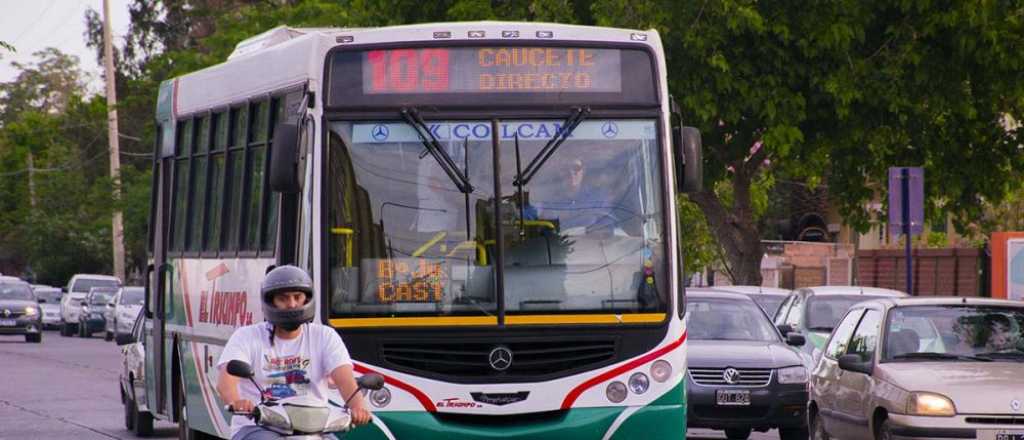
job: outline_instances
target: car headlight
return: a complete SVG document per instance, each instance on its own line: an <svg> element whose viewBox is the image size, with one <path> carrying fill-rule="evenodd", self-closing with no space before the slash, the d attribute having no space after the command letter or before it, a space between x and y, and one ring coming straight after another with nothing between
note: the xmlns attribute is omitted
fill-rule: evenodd
<svg viewBox="0 0 1024 440"><path fill-rule="evenodd" d="M927 392L915 392L910 394L907 407L907 413L911 415L926 416L954 416L956 412L953 402L947 397L940 394Z"/></svg>
<svg viewBox="0 0 1024 440"><path fill-rule="evenodd" d="M28 316L34 316L38 314L38 310L34 307L30 306L26 306L25 309L25 314Z"/></svg>
<svg viewBox="0 0 1024 440"><path fill-rule="evenodd" d="M794 366L790 367L782 368L778 370L778 382L781 384L800 384L808 382L808 374L807 369L803 366Z"/></svg>

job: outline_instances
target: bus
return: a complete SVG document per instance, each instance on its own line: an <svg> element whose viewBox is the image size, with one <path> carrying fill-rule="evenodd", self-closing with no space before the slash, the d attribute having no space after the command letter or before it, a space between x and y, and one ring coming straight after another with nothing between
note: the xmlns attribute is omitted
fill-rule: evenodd
<svg viewBox="0 0 1024 440"><path fill-rule="evenodd" d="M351 353L356 374L380 373L386 387L368 394L374 422L347 435L350 439L511 438L684 438L686 422L684 293L675 194L701 188L700 132L682 125L668 93L664 52L658 32L541 23L465 22L357 29L306 29L279 27L239 43L226 62L161 83L157 106L158 135L154 165L143 343L145 347L144 395L126 399L156 418L178 422L181 438L228 437L230 419L216 390L218 357L236 327L263 321L258 285L275 265L296 264L312 273L319 307L315 320L338 330ZM281 374L282 386L295 377Z"/></svg>

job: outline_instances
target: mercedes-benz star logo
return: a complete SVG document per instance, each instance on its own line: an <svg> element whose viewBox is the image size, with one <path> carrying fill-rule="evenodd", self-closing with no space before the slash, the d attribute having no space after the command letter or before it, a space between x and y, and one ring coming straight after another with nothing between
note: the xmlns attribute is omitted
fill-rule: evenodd
<svg viewBox="0 0 1024 440"><path fill-rule="evenodd" d="M601 134L607 138L613 138L617 136L619 129L616 123L612 121L609 121L602 125Z"/></svg>
<svg viewBox="0 0 1024 440"><path fill-rule="evenodd" d="M497 346L489 353L489 361L490 365L494 370L503 371L507 369L511 366L513 357L512 352L507 347L501 346Z"/></svg>
<svg viewBox="0 0 1024 440"><path fill-rule="evenodd" d="M375 125L371 131L371 135L374 140L378 141L382 141L386 140L389 136L389 130L387 126L380 124Z"/></svg>
<svg viewBox="0 0 1024 440"><path fill-rule="evenodd" d="M1018 412L1021 410L1021 401L1017 399L1014 399L1010 401L1010 406L1013 411Z"/></svg>
<svg viewBox="0 0 1024 440"><path fill-rule="evenodd" d="M4 312L4 316L6 317L10 317L11 315L11 311L9 309L5 309Z"/></svg>
<svg viewBox="0 0 1024 440"><path fill-rule="evenodd" d="M727 368L723 373L723 378L727 384L735 384L740 381L741 375L739 371L733 368Z"/></svg>

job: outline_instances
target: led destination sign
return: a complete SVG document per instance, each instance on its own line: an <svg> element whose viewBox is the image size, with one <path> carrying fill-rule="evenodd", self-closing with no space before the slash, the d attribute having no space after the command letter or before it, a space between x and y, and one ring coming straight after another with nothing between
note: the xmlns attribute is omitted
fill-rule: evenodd
<svg viewBox="0 0 1024 440"><path fill-rule="evenodd" d="M550 46L513 46L488 45L447 47L400 47L336 50L330 54L327 105L332 108L396 108L425 105L435 108L450 106L477 107L576 105L638 105L656 107L659 103L653 56L645 50L638 48L591 47L584 45Z"/></svg>
<svg viewBox="0 0 1024 440"><path fill-rule="evenodd" d="M417 93L570 92L606 92L617 93L621 91L621 50L574 47L464 47L460 48L439 48L372 50L363 53L363 93L368 94Z"/></svg>

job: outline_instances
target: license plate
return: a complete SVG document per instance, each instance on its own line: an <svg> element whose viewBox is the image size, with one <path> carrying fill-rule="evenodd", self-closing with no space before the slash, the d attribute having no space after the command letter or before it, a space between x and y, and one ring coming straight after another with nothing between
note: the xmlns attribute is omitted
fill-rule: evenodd
<svg viewBox="0 0 1024 440"><path fill-rule="evenodd" d="M748 390L716 390L716 400L718 405L727 406L743 406L750 405L750 394Z"/></svg>
<svg viewBox="0 0 1024 440"><path fill-rule="evenodd" d="M0 326L11 327L11 326L15 326L17 325L16 320L8 319L0 319Z"/></svg>
<svg viewBox="0 0 1024 440"><path fill-rule="evenodd" d="M1024 430L979 430L977 438L985 440L1024 440Z"/></svg>

